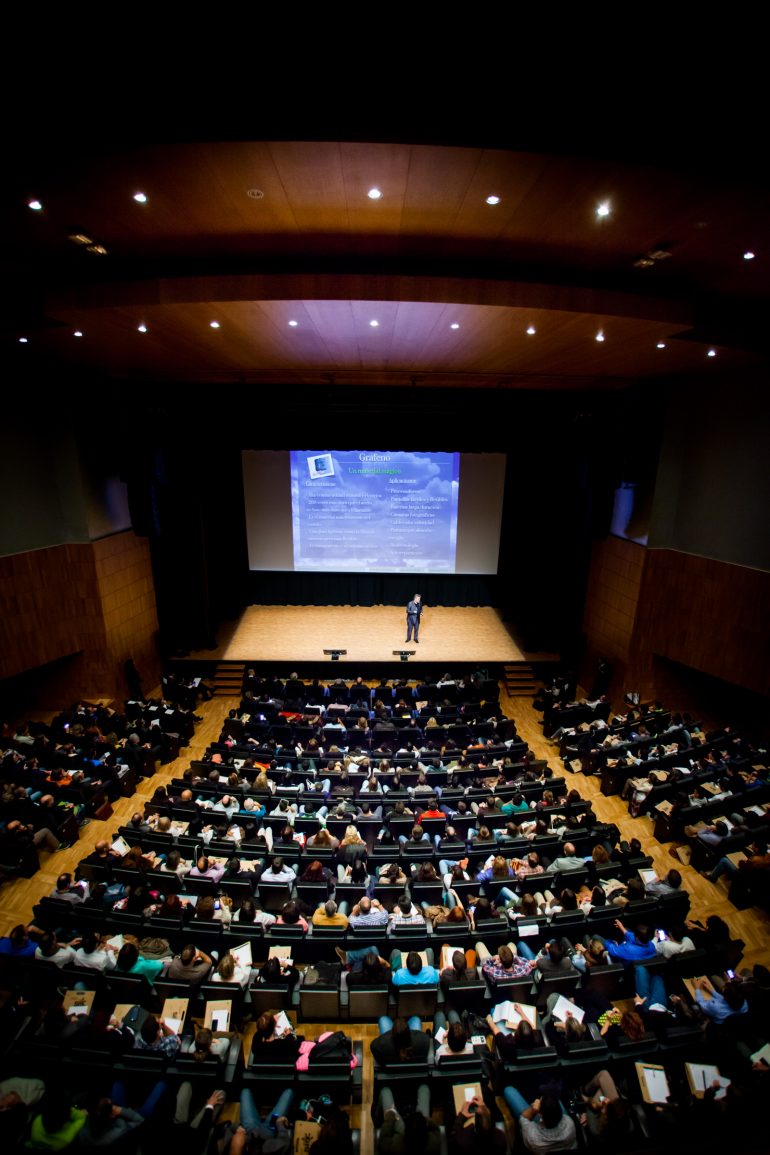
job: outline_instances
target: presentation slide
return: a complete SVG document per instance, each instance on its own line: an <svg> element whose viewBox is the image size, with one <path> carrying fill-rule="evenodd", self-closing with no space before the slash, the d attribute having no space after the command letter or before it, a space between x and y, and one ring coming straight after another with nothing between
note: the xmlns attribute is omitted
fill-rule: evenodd
<svg viewBox="0 0 770 1155"><path fill-rule="evenodd" d="M330 570L336 572L455 572L460 453L377 452L370 450L343 451L291 451L292 526L295 570Z"/></svg>
<svg viewBox="0 0 770 1155"><path fill-rule="evenodd" d="M505 454L387 450L322 450L243 450L244 498L250 569L257 571L495 574L498 562L505 477Z"/></svg>

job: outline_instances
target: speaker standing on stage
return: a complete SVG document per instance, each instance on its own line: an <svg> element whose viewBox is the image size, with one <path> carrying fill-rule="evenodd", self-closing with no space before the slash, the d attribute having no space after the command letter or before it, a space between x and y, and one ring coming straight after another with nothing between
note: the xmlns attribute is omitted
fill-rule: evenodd
<svg viewBox="0 0 770 1155"><path fill-rule="evenodd" d="M420 618L423 608L421 601L421 595L417 592L411 601L409 601L406 608L407 626L407 633L406 644L412 641L412 632L414 632L414 642L418 644L418 637Z"/></svg>

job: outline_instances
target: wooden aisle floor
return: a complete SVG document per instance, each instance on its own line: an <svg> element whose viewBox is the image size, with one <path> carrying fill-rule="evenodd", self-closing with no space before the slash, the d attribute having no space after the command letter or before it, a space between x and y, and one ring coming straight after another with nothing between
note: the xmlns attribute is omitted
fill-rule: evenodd
<svg viewBox="0 0 770 1155"><path fill-rule="evenodd" d="M198 726L192 741L179 758L142 783L141 788L131 799L118 799L113 817L107 822L92 821L81 830L80 840L75 846L53 854L41 854L41 868L33 878L12 880L0 890L0 931L4 934L17 923L30 921L33 903L53 889L59 872L74 871L80 859L91 852L97 841L108 836L150 799L155 788L180 775L193 759L201 757L207 746L218 739L223 720L237 699L217 697L199 707L204 720ZM658 872L665 872L674 864L680 869L692 903L691 917L704 919L710 913L720 914L730 926L734 937L741 937L746 944L745 964L770 963L770 917L755 909L739 911L728 901L726 884L712 885L695 870L675 862L669 855L670 844L660 844L652 837L652 822L646 818L631 819L624 804L618 797L606 798L599 791L599 779L576 774L569 777L569 785L591 800L599 819L616 822L624 838L639 837L646 853L651 854ZM349 1024L350 1034L364 1043L363 1104L352 1109L351 1122L362 1130L361 1152L373 1152L374 1136L369 1113L373 1086L373 1066L367 1043L377 1034L376 1023ZM540 718L528 698L508 698L503 691L502 704L505 712L516 721L519 732L539 757L546 758L556 771L561 769L554 747L543 739ZM297 1028L311 1039L326 1029L335 1029L338 1024L300 1023Z"/></svg>

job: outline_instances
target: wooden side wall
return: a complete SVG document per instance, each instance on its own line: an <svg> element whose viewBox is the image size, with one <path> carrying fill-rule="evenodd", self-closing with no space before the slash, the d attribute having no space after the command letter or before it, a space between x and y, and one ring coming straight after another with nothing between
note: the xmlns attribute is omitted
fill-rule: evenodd
<svg viewBox="0 0 770 1155"><path fill-rule="evenodd" d="M124 696L122 664L127 656L133 656L148 689L158 684L160 669L156 640L157 626L152 571L148 543L128 531L91 543L58 546L0 558L0 680L15 677L64 658L72 659L55 679L59 707L66 687L67 698Z"/></svg>

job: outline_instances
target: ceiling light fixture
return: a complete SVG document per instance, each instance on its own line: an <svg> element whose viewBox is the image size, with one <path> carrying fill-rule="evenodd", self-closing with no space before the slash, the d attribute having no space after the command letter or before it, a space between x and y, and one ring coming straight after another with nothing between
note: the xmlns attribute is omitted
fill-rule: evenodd
<svg viewBox="0 0 770 1155"><path fill-rule="evenodd" d="M288 321L288 325L291 327L297 327L298 325L298 321L294 319L292 319Z"/></svg>
<svg viewBox="0 0 770 1155"><path fill-rule="evenodd" d="M459 323L455 322L451 323L450 328L453 330L458 330L460 327Z"/></svg>
<svg viewBox="0 0 770 1155"><path fill-rule="evenodd" d="M595 339L597 342L601 343L605 341L605 336L603 330L600 329L596 334Z"/></svg>
<svg viewBox="0 0 770 1155"><path fill-rule="evenodd" d="M137 327L139 333L145 333L147 332L147 328L146 324L142 323Z"/></svg>
<svg viewBox="0 0 770 1155"><path fill-rule="evenodd" d="M210 327L213 329L218 329L220 328L220 324L217 320L212 320L210 323Z"/></svg>
<svg viewBox="0 0 770 1155"><path fill-rule="evenodd" d="M749 261L755 259L755 254L752 250L747 250L743 255L743 260Z"/></svg>
<svg viewBox="0 0 770 1155"><path fill-rule="evenodd" d="M106 247L100 244L94 244L87 246L87 251L99 255L107 255L108 251Z"/></svg>
<svg viewBox="0 0 770 1155"><path fill-rule="evenodd" d="M73 334L74 337L79 338L83 337L83 332L79 330L75 330Z"/></svg>
<svg viewBox="0 0 770 1155"><path fill-rule="evenodd" d="M28 343L28 338L21 336L23 337L19 337L19 343L26 344Z"/></svg>
<svg viewBox="0 0 770 1155"><path fill-rule="evenodd" d="M33 199L28 202L28 207L32 210L37 212L42 211L43 207L42 203L38 199Z"/></svg>
<svg viewBox="0 0 770 1155"><path fill-rule="evenodd" d="M371 187L373 188L369 189L367 195L369 199L376 200L380 199L382 197L382 193L380 189L376 187Z"/></svg>
<svg viewBox="0 0 770 1155"><path fill-rule="evenodd" d="M710 358L714 358L717 354L715 349L709 349L706 355Z"/></svg>
<svg viewBox="0 0 770 1155"><path fill-rule="evenodd" d="M69 234L68 238L74 243L79 245L88 246L92 245L95 243L92 238L86 234L80 233Z"/></svg>
<svg viewBox="0 0 770 1155"><path fill-rule="evenodd" d="M527 329L526 330L527 335L535 335L536 333L536 329L533 325L529 325Z"/></svg>
<svg viewBox="0 0 770 1155"><path fill-rule="evenodd" d="M489 205L496 205L500 203L501 198L497 195L492 194L486 197L486 203Z"/></svg>
<svg viewBox="0 0 770 1155"><path fill-rule="evenodd" d="M610 201L606 201L599 204L596 209L596 215L601 218L605 218L609 216L611 211Z"/></svg>
<svg viewBox="0 0 770 1155"><path fill-rule="evenodd" d="M661 341L657 343L656 348L659 349L664 349L666 346L664 342Z"/></svg>
<svg viewBox="0 0 770 1155"><path fill-rule="evenodd" d="M143 204L147 203L148 199L146 194L140 191L133 194L133 198L136 203Z"/></svg>
<svg viewBox="0 0 770 1155"><path fill-rule="evenodd" d="M375 328L379 326L379 321L375 319L371 319L369 323L370 327L371 327Z"/></svg>

